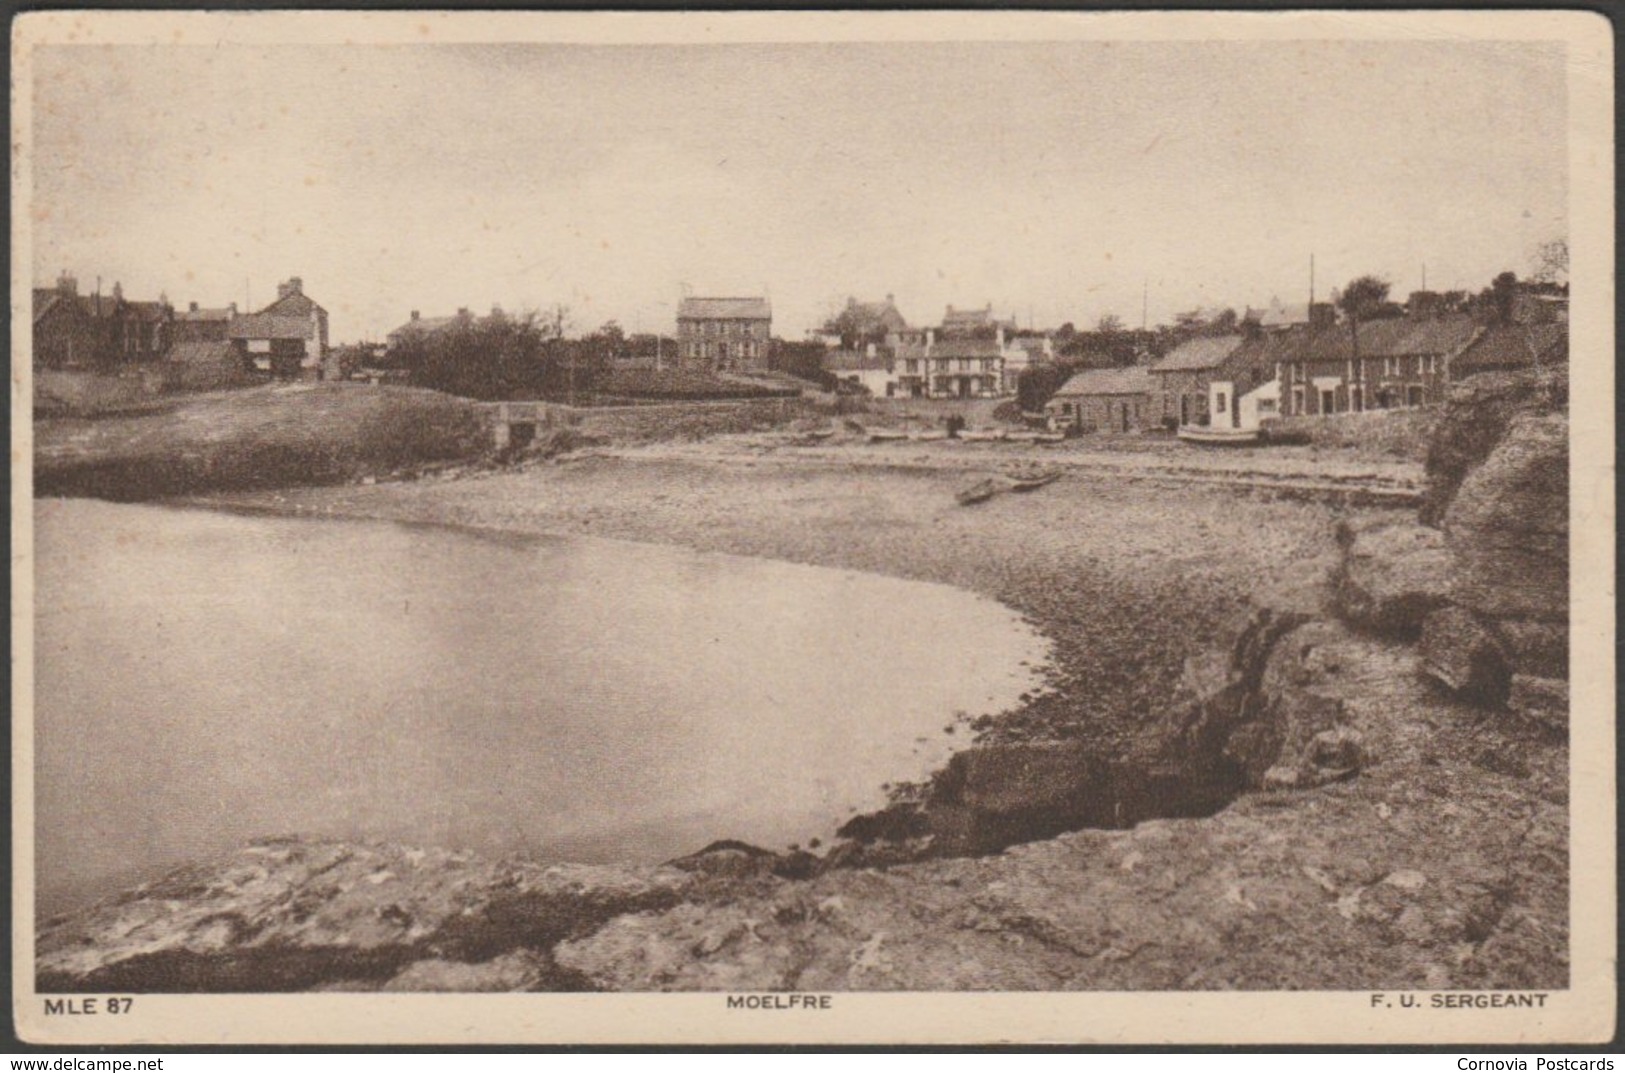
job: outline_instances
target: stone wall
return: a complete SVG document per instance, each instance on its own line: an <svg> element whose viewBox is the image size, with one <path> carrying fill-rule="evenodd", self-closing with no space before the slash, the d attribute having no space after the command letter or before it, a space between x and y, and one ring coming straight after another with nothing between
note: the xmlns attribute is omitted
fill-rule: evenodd
<svg viewBox="0 0 1625 1073"><path fill-rule="evenodd" d="M1407 409L1403 410L1375 410L1358 413L1282 417L1271 425L1272 431L1294 438L1306 438L1318 447L1356 447L1420 461L1426 458L1430 439L1439 414L1433 409Z"/></svg>
<svg viewBox="0 0 1625 1073"><path fill-rule="evenodd" d="M698 402L606 407L573 407L549 404L533 404L542 427L570 427L586 434L604 437L615 443L703 438L707 436L777 428L812 412L812 402L803 398L773 398L708 402Z"/></svg>

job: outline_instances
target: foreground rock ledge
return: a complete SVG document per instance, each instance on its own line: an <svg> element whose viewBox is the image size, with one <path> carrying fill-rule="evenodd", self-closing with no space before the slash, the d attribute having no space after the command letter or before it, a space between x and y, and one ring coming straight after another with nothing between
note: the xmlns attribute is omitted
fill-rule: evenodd
<svg viewBox="0 0 1625 1073"><path fill-rule="evenodd" d="M183 869L72 917L47 922L38 935L37 978L40 991L288 991L312 989L509 990L578 988L581 983L552 964L547 952L555 941L587 931L618 914L671 906L693 879L673 867L641 869L483 861L465 854L391 846L276 840L253 844L223 859Z"/></svg>
<svg viewBox="0 0 1625 1073"><path fill-rule="evenodd" d="M1289 635L1292 659L1282 666L1317 695L1338 702L1341 723L1359 729L1369 754L1357 777L1308 789L1253 790L1213 817L1147 821L1127 830L1083 830L983 857L931 860L885 868L838 868L806 881L773 874L743 848L706 854L706 866L627 868L493 862L442 851L290 840L259 843L42 927L37 941L40 991L514 990L1003 989L1561 988L1567 986L1567 747L1517 720L1458 705L1421 681L1415 650L1316 622Z"/></svg>

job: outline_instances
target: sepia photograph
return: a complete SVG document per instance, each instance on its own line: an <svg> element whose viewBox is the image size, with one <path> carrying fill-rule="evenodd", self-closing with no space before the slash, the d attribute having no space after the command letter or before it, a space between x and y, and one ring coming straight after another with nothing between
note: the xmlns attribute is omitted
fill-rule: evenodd
<svg viewBox="0 0 1625 1073"><path fill-rule="evenodd" d="M1585 1042L1614 1035L1613 63L1610 25L1584 13L138 13L30 13L13 23L13 972L16 1031L33 1043Z"/></svg>

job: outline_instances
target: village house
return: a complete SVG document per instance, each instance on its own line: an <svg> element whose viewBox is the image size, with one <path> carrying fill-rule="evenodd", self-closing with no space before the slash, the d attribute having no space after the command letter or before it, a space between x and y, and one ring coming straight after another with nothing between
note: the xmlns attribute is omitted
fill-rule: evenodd
<svg viewBox="0 0 1625 1073"><path fill-rule="evenodd" d="M1164 425L1205 426L1210 423L1210 386L1226 366L1228 359L1245 341L1240 333L1192 338L1178 345L1150 367L1149 371L1154 380L1157 397L1155 420Z"/></svg>
<svg viewBox="0 0 1625 1073"><path fill-rule="evenodd" d="M899 381L894 371L896 362L892 349L869 342L862 350L839 349L828 352L823 359L823 368L841 382L860 387L876 397L894 397L899 394Z"/></svg>
<svg viewBox="0 0 1625 1073"><path fill-rule="evenodd" d="M1123 368L1088 369L1073 375L1052 397L1045 408L1049 426L1057 430L1072 428L1087 432L1136 432L1145 429L1154 419L1153 397L1156 385L1149 371L1140 365Z"/></svg>
<svg viewBox="0 0 1625 1073"><path fill-rule="evenodd" d="M301 278L294 277L278 286L278 299L259 312L235 317L228 324L227 335L235 349L257 371L278 379L317 378L324 376L328 337L327 311L303 293Z"/></svg>
<svg viewBox="0 0 1625 1073"><path fill-rule="evenodd" d="M999 330L1013 334L1017 327L1013 320L1000 320L993 316L991 302L985 308L973 310L956 309L952 304L947 306L940 327L940 334L945 337L991 337Z"/></svg>
<svg viewBox="0 0 1625 1073"><path fill-rule="evenodd" d="M680 302L677 314L679 362L685 367L716 371L762 370L767 367L771 344L771 308L767 299L758 297L684 297Z"/></svg>
<svg viewBox="0 0 1625 1073"><path fill-rule="evenodd" d="M388 349L395 349L411 341L423 339L452 329L459 326L471 327L504 319L507 315L500 305L493 305L490 314L485 317L476 316L468 307L460 307L453 316L423 317L419 310L411 310L407 321L385 335Z"/></svg>
<svg viewBox="0 0 1625 1073"><path fill-rule="evenodd" d="M115 281L110 294L79 295L77 279L68 272L61 273L54 288L33 288L33 362L40 367L107 370L158 361L169 347L173 310L164 296L157 301L137 301L124 298L121 285Z"/></svg>
<svg viewBox="0 0 1625 1073"><path fill-rule="evenodd" d="M888 293L882 302L861 302L850 296L841 312L830 318L819 328L810 333L810 337L829 347L851 350L863 350L867 344L892 345L908 339L913 331L896 306L894 295Z"/></svg>
<svg viewBox="0 0 1625 1073"><path fill-rule="evenodd" d="M1442 400L1450 374L1450 364L1483 330L1470 314L1440 312L1425 292L1413 293L1406 316L1316 327L1296 339L1298 344L1280 363L1282 411L1291 416L1360 412L1427 406Z"/></svg>
<svg viewBox="0 0 1625 1073"><path fill-rule="evenodd" d="M207 342L223 342L229 339L228 325L237 314L237 309L234 303L222 308L201 308L197 302L190 302L188 308L175 313L172 325L172 339L174 343Z"/></svg>

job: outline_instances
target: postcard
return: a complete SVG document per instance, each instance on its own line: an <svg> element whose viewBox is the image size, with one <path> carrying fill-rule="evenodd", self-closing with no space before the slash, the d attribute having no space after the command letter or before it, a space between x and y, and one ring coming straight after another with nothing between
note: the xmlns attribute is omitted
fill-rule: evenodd
<svg viewBox="0 0 1625 1073"><path fill-rule="evenodd" d="M1615 1032L1612 32L1583 12L252 13L69 11L25 13L13 25L13 1013L22 1039L45 1044L1509 1044L1606 1042Z"/></svg>

